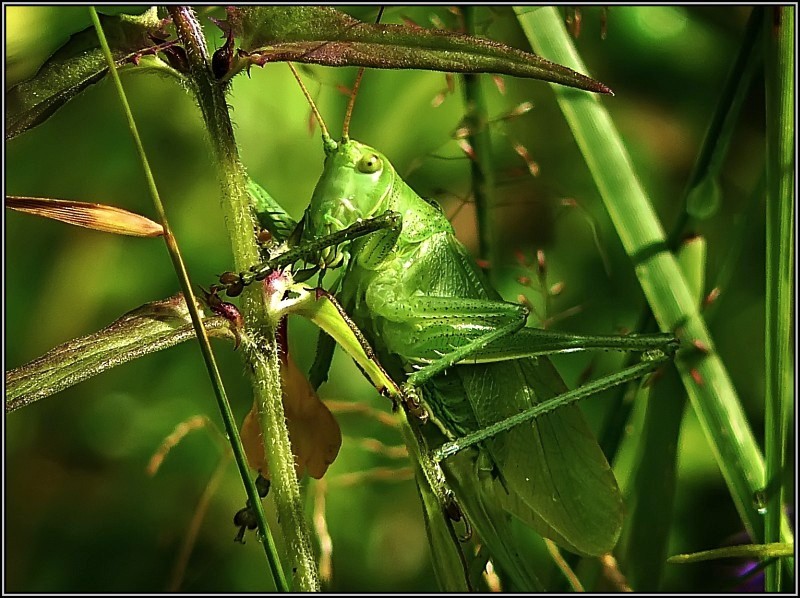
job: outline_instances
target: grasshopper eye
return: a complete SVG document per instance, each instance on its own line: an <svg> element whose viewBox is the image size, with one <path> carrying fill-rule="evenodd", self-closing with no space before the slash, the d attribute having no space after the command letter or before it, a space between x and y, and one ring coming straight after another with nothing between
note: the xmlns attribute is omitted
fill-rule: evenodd
<svg viewBox="0 0 800 598"><path fill-rule="evenodd" d="M371 174L376 172L382 168L382 160L377 154L371 153L363 156L356 165L358 171L367 174Z"/></svg>

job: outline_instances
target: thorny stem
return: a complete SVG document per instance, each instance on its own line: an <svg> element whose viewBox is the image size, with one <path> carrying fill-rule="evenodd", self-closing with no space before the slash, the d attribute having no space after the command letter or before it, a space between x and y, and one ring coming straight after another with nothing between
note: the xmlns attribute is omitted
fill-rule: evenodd
<svg viewBox="0 0 800 598"><path fill-rule="evenodd" d="M319 591L319 582L310 539L310 531L307 527L283 408L277 343L275 338L276 322L271 315L260 287L254 286L244 292L242 306L245 327L252 337L261 339L256 347L245 352L260 416L263 437L269 440L269 449L266 455L270 470L279 521L291 555L295 588L304 591ZM233 251L235 267L240 270L260 261L247 190L247 175L240 161L222 84L216 81L212 72L202 30L192 9L184 6L171 6L169 10L190 65L190 77L209 135L222 189L222 204ZM251 503L260 510L260 500L251 497ZM269 539L268 530L260 530L265 539ZM280 575L275 583L281 584Z"/></svg>
<svg viewBox="0 0 800 598"><path fill-rule="evenodd" d="M115 86L127 118L129 127L140 157L152 199L163 228L166 245L184 294L185 300L206 366L208 370L226 431L232 440L232 447L242 478L249 493L257 497L253 483L250 479L242 446L231 410L205 329L197 309L192 287L176 241L171 232L164 207L157 188L141 138L123 88L99 18L94 7L90 5L89 12L109 68L109 75ZM288 590L274 545L264 522L263 511L259 502L257 507L259 522L266 535L265 549L277 587Z"/></svg>

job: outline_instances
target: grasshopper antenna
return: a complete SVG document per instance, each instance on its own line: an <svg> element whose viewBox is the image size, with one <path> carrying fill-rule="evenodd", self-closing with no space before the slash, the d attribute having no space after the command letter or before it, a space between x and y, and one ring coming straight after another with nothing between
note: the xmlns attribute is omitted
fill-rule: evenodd
<svg viewBox="0 0 800 598"><path fill-rule="evenodd" d="M356 78L350 97L345 116L343 127L343 140L346 141L349 139L349 128L355 101L358 91L364 72L364 67L360 67L358 72ZM379 23L385 8L381 6L378 12L375 22L377 24Z"/></svg>
<svg viewBox="0 0 800 598"><path fill-rule="evenodd" d="M365 68L361 67L358 72L348 104L343 125L343 140L347 141L349 138L349 127L352 115L354 105L357 94L363 75Z"/></svg>
<svg viewBox="0 0 800 598"><path fill-rule="evenodd" d="M330 135L322 117L307 89L294 66L291 62L287 62L287 64L291 70L309 104L314 115L319 124L322 131L323 145L326 152L335 150L337 145Z"/></svg>

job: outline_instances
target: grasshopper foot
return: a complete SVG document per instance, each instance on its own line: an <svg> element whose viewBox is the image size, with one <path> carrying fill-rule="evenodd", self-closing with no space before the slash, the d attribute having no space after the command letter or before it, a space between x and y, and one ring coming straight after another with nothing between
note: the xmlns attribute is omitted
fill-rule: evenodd
<svg viewBox="0 0 800 598"><path fill-rule="evenodd" d="M402 391L402 397L403 403L409 413L416 418L423 424L429 420L429 414L423 405L418 393L414 387L410 385L404 385Z"/></svg>

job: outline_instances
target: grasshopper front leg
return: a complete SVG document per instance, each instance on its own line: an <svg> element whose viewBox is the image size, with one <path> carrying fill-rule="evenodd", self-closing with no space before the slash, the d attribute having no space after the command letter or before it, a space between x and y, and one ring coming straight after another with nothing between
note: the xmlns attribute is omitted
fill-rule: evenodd
<svg viewBox="0 0 800 598"><path fill-rule="evenodd" d="M244 288L256 281L264 280L272 272L300 261L312 262L323 250L384 229L394 229L399 226L400 215L394 212L388 211L382 215L371 219L358 222L342 230L298 246L287 248L264 262L250 267L247 271L238 273L232 272L225 272L220 277L220 284L212 287L212 290L224 290L229 297L239 296Z"/></svg>

